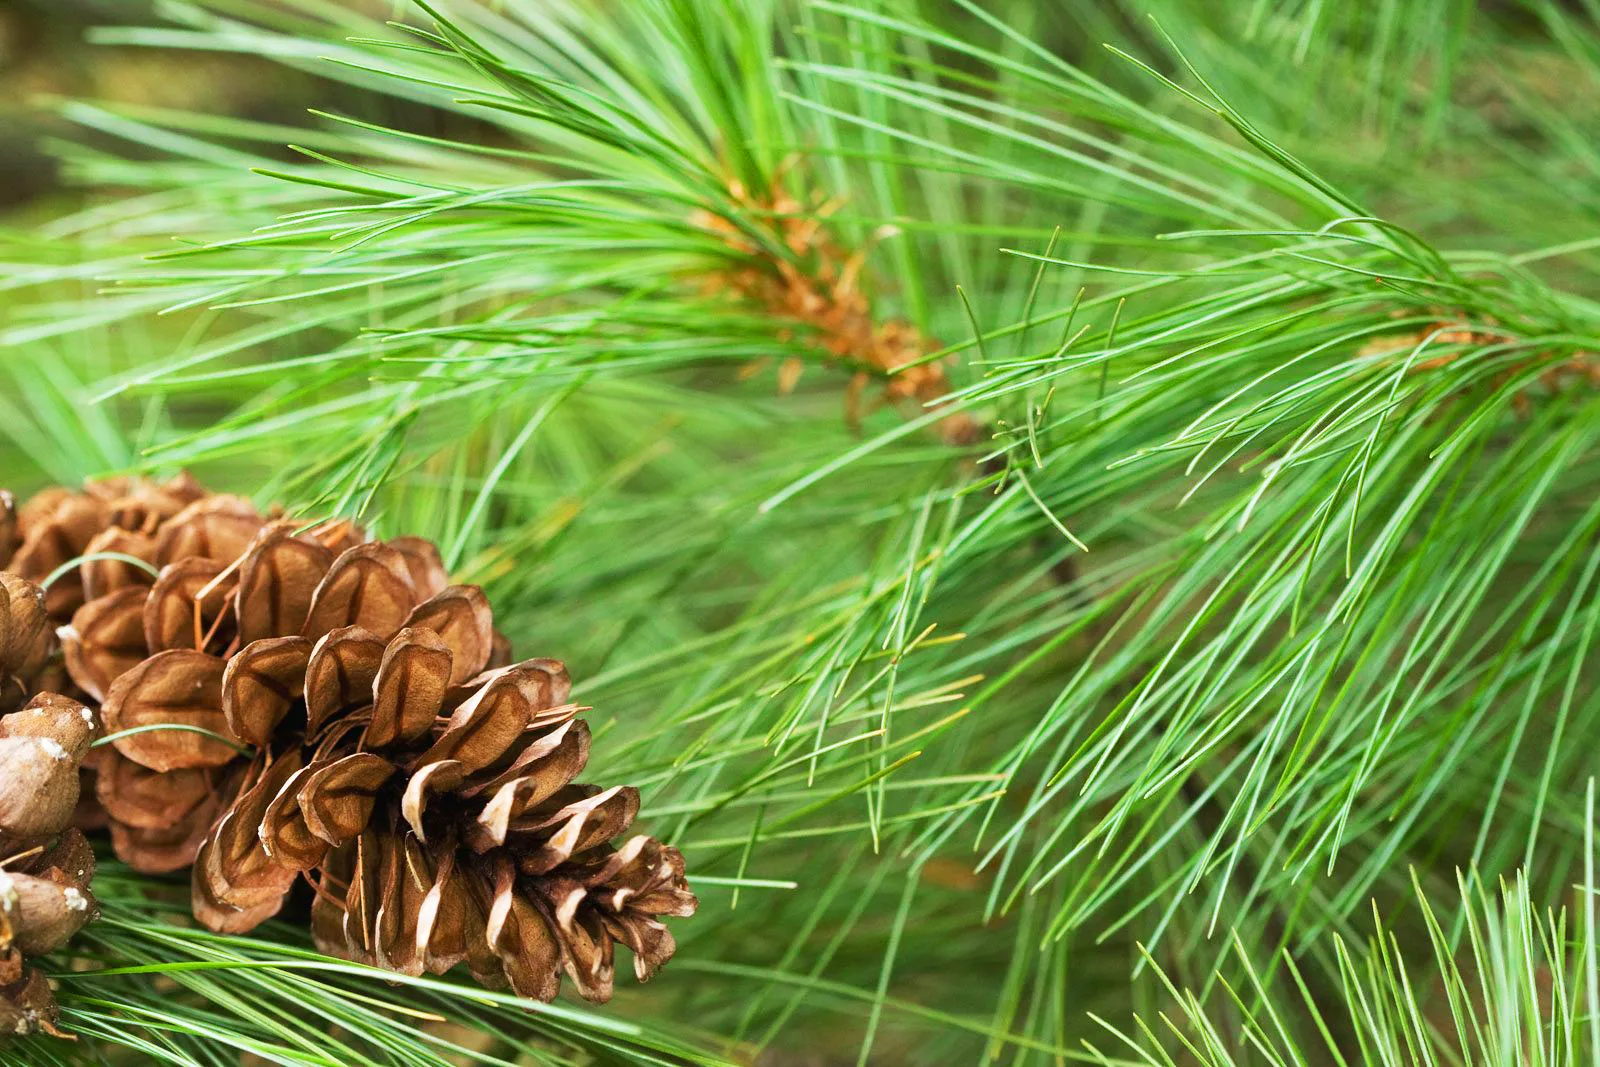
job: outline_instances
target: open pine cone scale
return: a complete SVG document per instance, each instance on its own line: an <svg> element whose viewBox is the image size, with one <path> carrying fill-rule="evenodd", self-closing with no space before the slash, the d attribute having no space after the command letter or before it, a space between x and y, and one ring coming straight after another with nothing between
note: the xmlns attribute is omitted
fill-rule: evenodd
<svg viewBox="0 0 1600 1067"><path fill-rule="evenodd" d="M45 607L45 596L36 586L14 574L0 572L0 715L13 711L25 702L35 680L44 670L56 646L55 634Z"/></svg>

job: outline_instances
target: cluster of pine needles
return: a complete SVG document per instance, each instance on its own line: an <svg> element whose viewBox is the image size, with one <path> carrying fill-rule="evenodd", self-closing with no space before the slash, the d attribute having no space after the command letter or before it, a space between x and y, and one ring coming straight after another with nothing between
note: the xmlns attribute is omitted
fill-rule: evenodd
<svg viewBox="0 0 1600 1067"><path fill-rule="evenodd" d="M1594 783L1600 764L1600 12L1592 0L1289 2L946 0L165 0L89 33L94 49L212 57L242 85L301 78L328 102L305 116L110 99L42 100L72 132L51 143L76 191L50 219L3 235L0 438L11 485L188 468L228 492L438 541L456 581L483 583L515 644L567 660L596 733L594 771L641 787L652 834L683 849L703 904L665 973L602 1009L527 1005L449 980L401 980L317 956L287 925L243 938L205 935L185 917L186 886L107 867L94 885L106 911L51 972L75 1042L0 1046L4 1063L669 1064L1563 1065L1600 1064L1600 935Z"/></svg>

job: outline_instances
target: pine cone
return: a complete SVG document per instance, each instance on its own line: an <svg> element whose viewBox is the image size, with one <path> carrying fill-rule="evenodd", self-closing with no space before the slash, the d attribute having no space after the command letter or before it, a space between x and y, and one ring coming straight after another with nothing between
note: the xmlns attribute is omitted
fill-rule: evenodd
<svg viewBox="0 0 1600 1067"><path fill-rule="evenodd" d="M611 995L615 941L632 949L639 980L646 980L674 953L674 941L658 916L694 913L680 853L642 836L615 851L609 843L629 827L640 805L637 790L572 784L588 758L589 732L568 700L571 685L561 664L546 659L493 667L496 643L489 606L477 588L453 586L419 606L386 637L362 625L342 626L314 644L304 638L263 639L243 648L228 666L220 703L235 735L276 750L276 759L253 768L251 783L201 848L193 874L195 914L213 930L241 933L276 912L295 878L304 872L316 888L312 929L320 949L406 974L443 973L464 960L481 983L547 1002L556 995L563 967L583 996L601 1002ZM282 745L286 730L304 737L300 746Z"/></svg>
<svg viewBox="0 0 1600 1067"><path fill-rule="evenodd" d="M55 650L55 633L45 609L45 595L36 585L17 575L0 571L0 715L12 712L22 705Z"/></svg>
<svg viewBox="0 0 1600 1067"><path fill-rule="evenodd" d="M0 857L0 936L0 1035L25 1035L40 1031L65 1037L57 1028L58 1009L47 979L27 964L28 958L58 950L98 913L89 886L95 865L92 850L80 831L69 825L79 795L79 766L93 735L93 716L82 704L57 694L40 694L19 711L0 717Z"/></svg>
<svg viewBox="0 0 1600 1067"><path fill-rule="evenodd" d="M588 756L589 732L567 700L570 685L560 663L538 660L514 665L480 589L450 585L435 546L416 538L366 543L359 529L343 523L307 532L260 515L241 499L208 495L185 480L164 485L96 483L81 493L43 493L17 515L17 561L47 572L88 551L118 551L160 567L156 577L116 561L85 562L61 648L72 680L100 709L112 746L98 750L96 788L118 856L141 872L172 871L193 863L194 913L213 930L243 932L278 912L293 882L303 874L317 890L312 928L324 950L411 974L442 973L464 960L481 982L544 1000L555 997L563 967L585 997L604 1001L612 992L614 943L629 946L642 981L671 957L675 943L659 917L694 913L681 854L643 836L613 848L638 811L638 791L573 784Z"/></svg>

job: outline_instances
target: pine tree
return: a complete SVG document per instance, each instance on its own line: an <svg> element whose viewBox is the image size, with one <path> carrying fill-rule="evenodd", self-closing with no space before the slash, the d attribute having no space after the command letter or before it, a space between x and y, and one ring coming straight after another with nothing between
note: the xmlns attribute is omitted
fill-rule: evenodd
<svg viewBox="0 0 1600 1067"><path fill-rule="evenodd" d="M700 905L663 976L596 1009L327 958L293 920L212 934L189 923L189 882L102 861L93 884L102 912L50 969L72 1051L35 1038L5 1048L18 1061L224 1063L239 1048L275 1063L694 1063L1585 1064L1600 1061L1593 782L1600 725L1600 307L1598 303L1600 12L1581 2L1218 5L1192 0L1042 6L1025 0L317 0L192 0L92 34L98 46L223 56L246 77L293 69L331 103L293 121L75 99L53 105L80 132L55 144L86 203L10 241L0 414L10 488L180 470L308 521L353 519L384 539L429 538L452 582L484 586L505 634L566 661L592 733L590 780L637 785L643 832L681 852ZM91 575L138 564L127 543L81 541L34 575L63 610Z"/></svg>

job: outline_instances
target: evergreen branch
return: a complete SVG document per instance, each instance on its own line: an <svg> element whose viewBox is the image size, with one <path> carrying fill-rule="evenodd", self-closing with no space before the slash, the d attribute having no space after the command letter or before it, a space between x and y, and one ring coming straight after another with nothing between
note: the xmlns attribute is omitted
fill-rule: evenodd
<svg viewBox="0 0 1600 1067"><path fill-rule="evenodd" d="M8 254L7 292L43 297L4 327L16 387L0 396L9 460L60 480L137 465L201 463L270 500L442 539L464 579L488 583L521 644L571 659L613 772L632 776L713 889L680 961L697 976L625 1007L627 1018L691 1017L718 1038L641 1025L617 1050L583 1024L536 1020L537 1041L491 1013L475 1016L536 1059L551 1041L599 1058L748 1057L803 1030L852 1026L836 1057L1069 1059L1100 1018L1158 1011L1183 986L1182 1024L1142 1029L1123 1062L1237 1062L1335 1047L1351 1062L1500 1055L1583 1028L1572 1004L1595 998L1591 959L1550 1013L1523 1010L1538 989L1502 961L1576 977L1593 944L1552 952L1566 930L1534 915L1576 879L1595 716L1597 336L1593 122L1578 102L1600 68L1592 26L1548 3L1472 12L1445 1L1239 9L1168 0L1134 25L1109 6L1055 13L1020 3L462 3L392 28L343 3L212 3L170 8L178 28L108 30L102 40L260 57L327 76L331 104L308 129L116 105L64 104L63 113L146 154L69 148L76 177L125 194L50 226L46 238L95 241L88 264L49 244ZM237 986L229 968L219 1013L189 1005L124 1038L123 1016L168 1010L109 984L75 1001L81 1030L177 1062L210 1062L219 1043L315 1063L316 1034L277 1012L286 986ZM1375 899L1410 934L1483 937L1493 999L1448 976L1437 995L1399 975L1392 939L1357 950L1354 916ZM1455 867L1518 880L1500 906L1419 921L1412 892L1440 900ZM384 1001L344 973L333 1020L440 1009L432 991ZM843 430L839 395L863 376L907 404ZM336 1049L442 1057L386 1017ZM975 464L921 432L957 416L994 434ZM827 368L776 401L738 370ZM115 287L89 302L77 289L99 277Z"/></svg>

